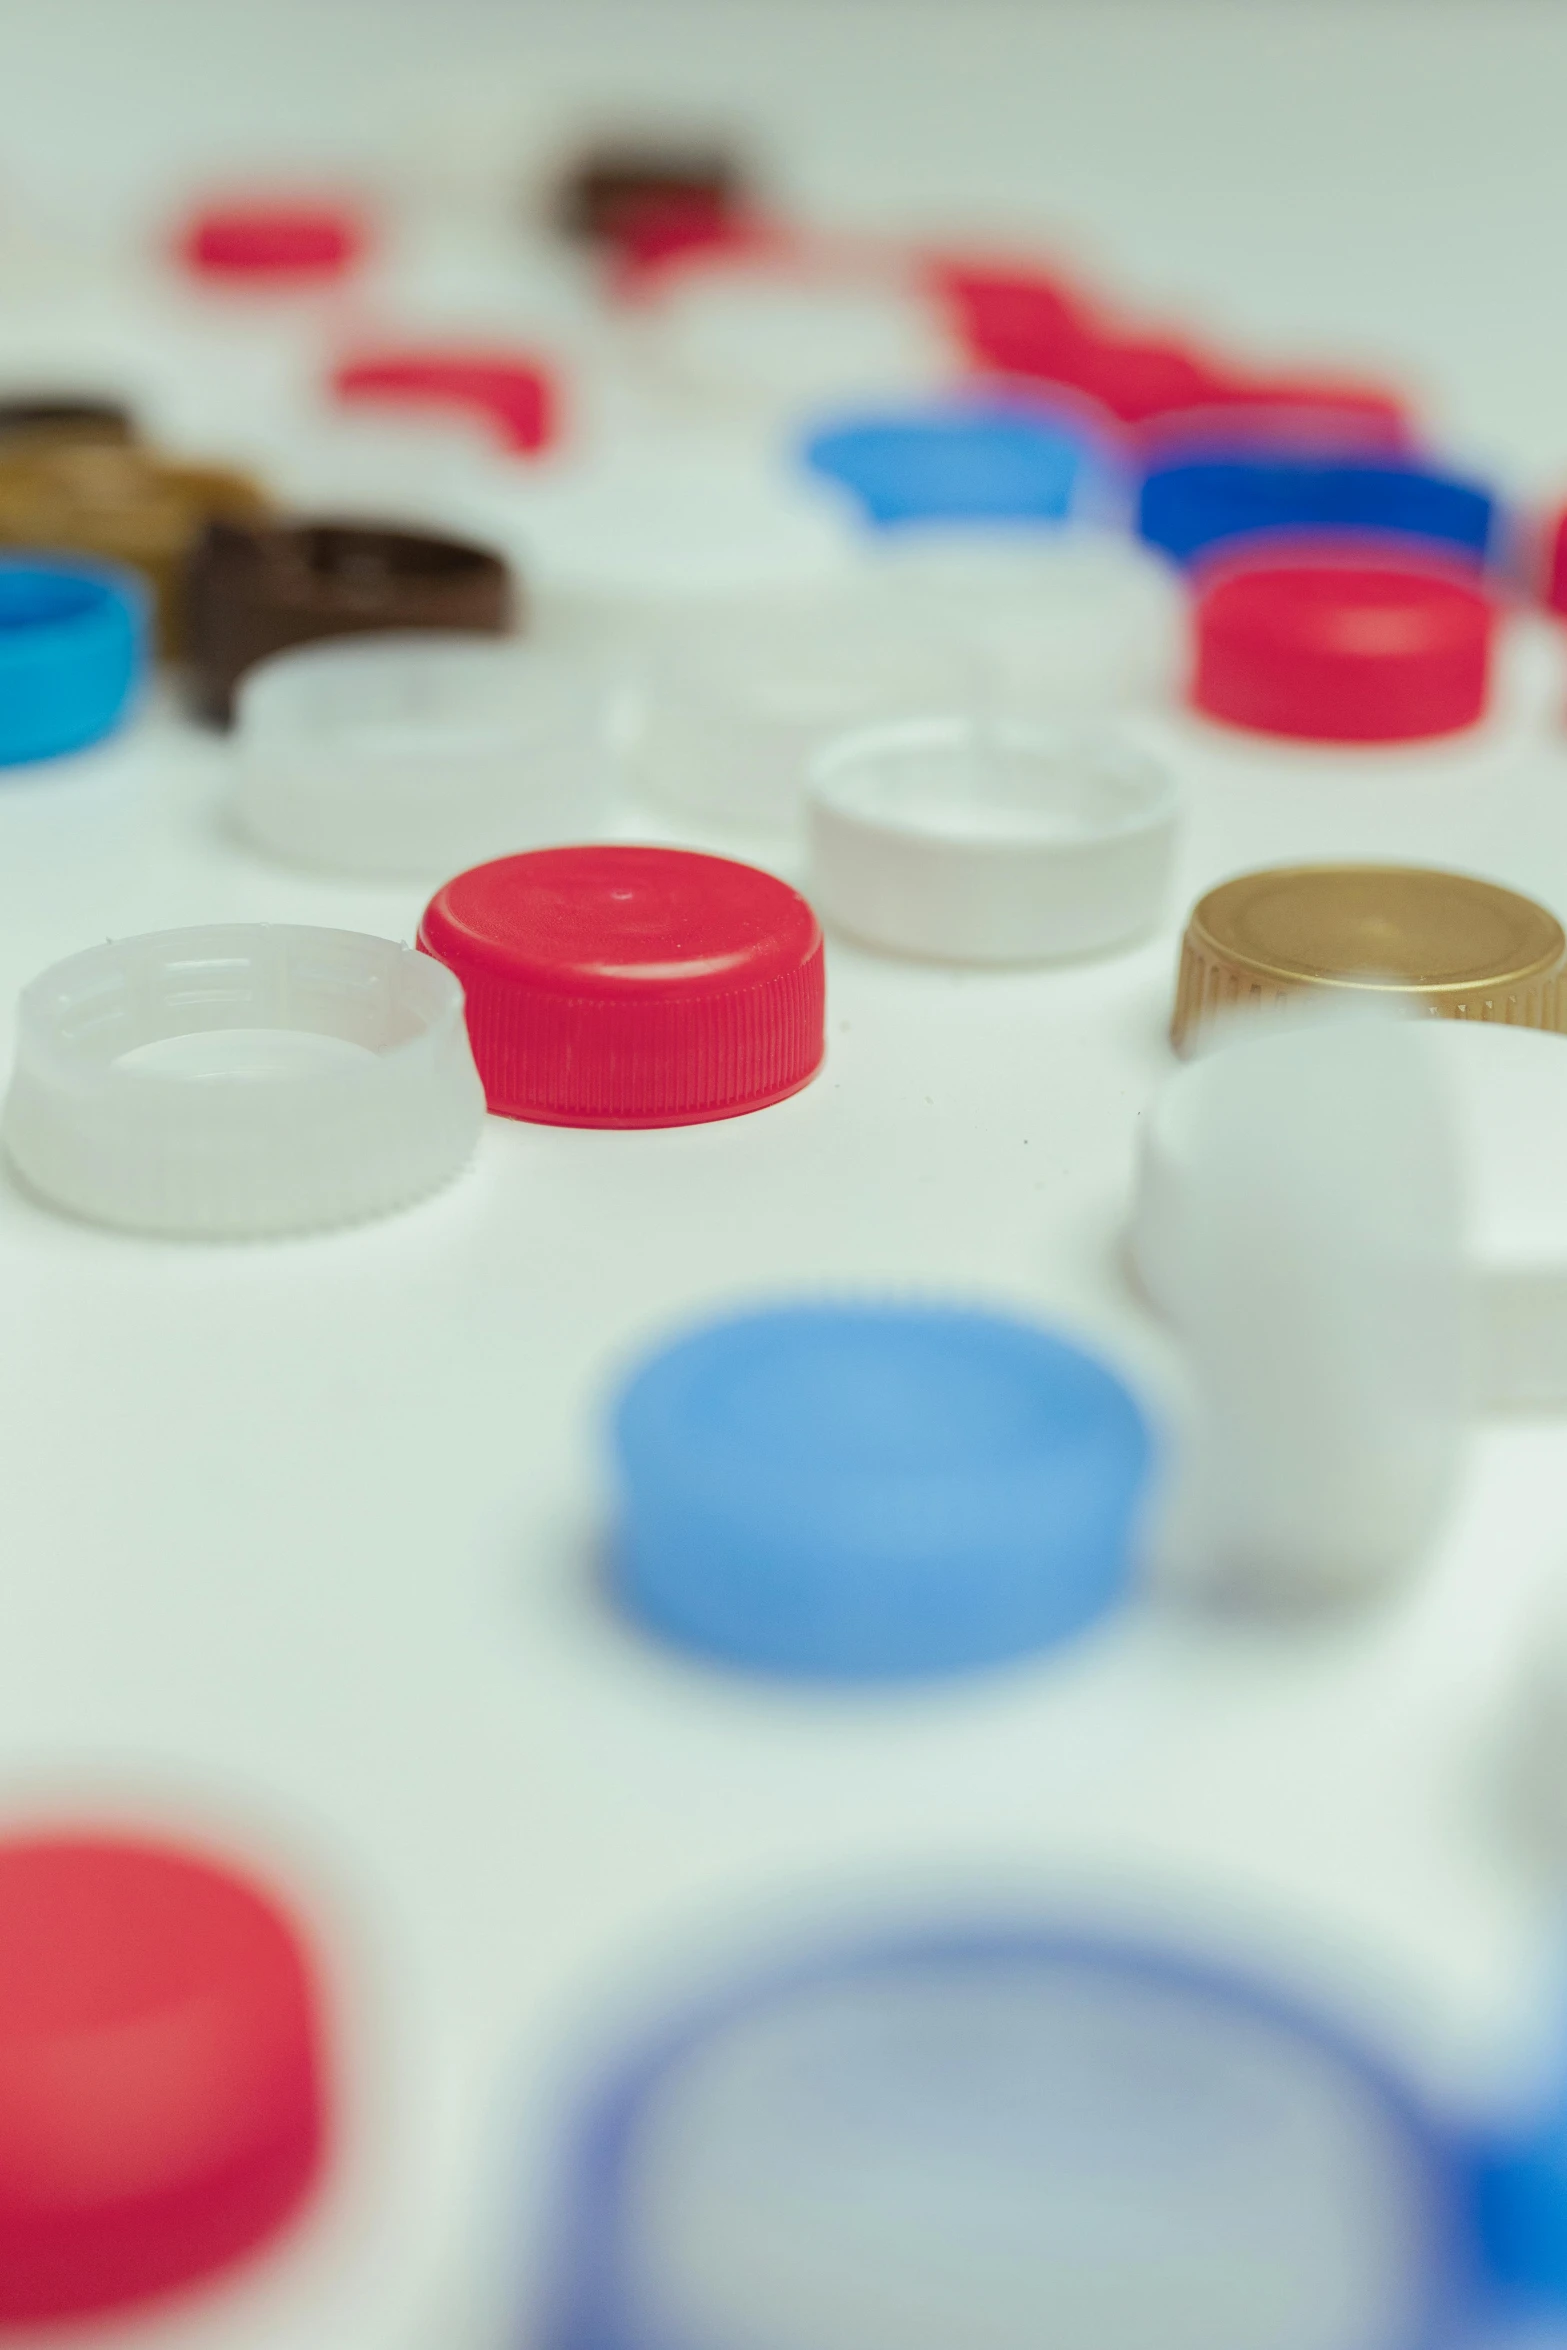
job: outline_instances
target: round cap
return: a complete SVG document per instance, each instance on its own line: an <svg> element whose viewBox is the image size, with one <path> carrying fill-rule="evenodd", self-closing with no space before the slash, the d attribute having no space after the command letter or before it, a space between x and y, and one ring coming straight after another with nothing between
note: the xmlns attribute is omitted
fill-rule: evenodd
<svg viewBox="0 0 1567 2350"><path fill-rule="evenodd" d="M368 243L368 226L360 213L344 205L260 199L214 205L195 213L180 233L178 248L185 267L202 278L252 285L302 284L344 277L362 259Z"/></svg>
<svg viewBox="0 0 1567 2350"><path fill-rule="evenodd" d="M120 402L68 393L33 393L0 399L0 449L64 442L125 444L137 437L130 411Z"/></svg>
<svg viewBox="0 0 1567 2350"><path fill-rule="evenodd" d="M1132 1520L1147 1474L1151 1442L1140 1410L1109 1370L1046 1330L958 1309L819 1305L759 1311L697 1331L651 1358L624 1389L613 1422L621 1507L614 1573L627 1608L669 1638L742 1666L815 1677L874 1678L942 1673L1016 1657L1076 1632L1118 1599L1127 1581Z"/></svg>
<svg viewBox="0 0 1567 2350"><path fill-rule="evenodd" d="M1067 515L1078 497L1088 456L1083 438L1020 406L999 403L849 421L812 432L803 449L808 466L850 492L868 522L881 527L945 520L1056 521Z"/></svg>
<svg viewBox="0 0 1567 2350"><path fill-rule="evenodd" d="M1144 537L1183 563L1222 543L1258 534L1312 535L1335 532L1407 538L1432 545L1449 558L1478 568L1487 560L1497 513L1490 492L1473 482L1410 464L1328 455L1266 454L1253 449L1159 465L1145 476L1140 497L1139 528Z"/></svg>
<svg viewBox="0 0 1567 2350"><path fill-rule="evenodd" d="M524 572L542 624L634 639L666 626L673 607L720 606L740 599L810 590L845 574L853 554L852 538L828 501L801 500L797 485L704 446L651 449L630 445L588 465L563 464L531 474L516 501L516 536Z"/></svg>
<svg viewBox="0 0 1567 2350"><path fill-rule="evenodd" d="M905 604L907 626L919 625L967 651L979 681L977 707L1010 717L1041 721L1076 720L1172 698L1186 665L1187 597L1181 576L1155 552L1122 533L1075 522L1046 531L1009 531L980 527L889 533L877 542L876 590L885 607L895 595ZM924 710L938 706L927 693Z"/></svg>
<svg viewBox="0 0 1567 2350"><path fill-rule="evenodd" d="M516 640L394 633L324 641L277 655L246 673L238 693L239 815L252 838L291 861L331 871L426 879L519 847L581 839L597 830L609 795L612 768L607 685L595 670Z"/></svg>
<svg viewBox="0 0 1567 2350"><path fill-rule="evenodd" d="M140 580L132 573L0 557L0 766L75 752L111 733L124 716L145 673L148 598Z"/></svg>
<svg viewBox="0 0 1567 2350"><path fill-rule="evenodd" d="M288 647L333 637L390 631L449 630L504 634L514 625L514 587L509 568L498 554L464 540L361 521L316 520L247 528L215 523L192 552L185 585L191 693L201 714L220 725L231 721L236 682L252 664Z"/></svg>
<svg viewBox="0 0 1567 2350"><path fill-rule="evenodd" d="M828 250L720 248L679 272L668 270L643 327L651 352L682 386L711 397L777 409L791 431L804 404L928 394L951 376L950 350L927 301L909 284Z"/></svg>
<svg viewBox="0 0 1567 2350"><path fill-rule="evenodd" d="M696 1124L759 1109L801 1089L817 1072L825 1051L824 962L820 929L807 902L774 876L729 860L659 847L607 844L542 850L482 865L449 881L425 908L418 945L454 971L462 982L473 1049L492 1112L535 1121L597 1128Z"/></svg>
<svg viewBox="0 0 1567 2350"><path fill-rule="evenodd" d="M452 1179L473 1153L484 1110L463 1023L461 991L448 971L393 942L344 931L287 926L231 925L157 933L91 949L45 971L20 996L16 1061L0 1124L0 1138L18 1172L39 1195L77 1216L129 1230L206 1238L260 1237L360 1221L410 1203Z"/></svg>
<svg viewBox="0 0 1567 2350"><path fill-rule="evenodd" d="M1171 1040L1179 1052L1190 1049L1210 1022L1231 1013L1268 1010L1302 991L1326 988L1372 990L1400 1008L1441 1017L1567 1031L1567 937L1554 915L1530 900L1488 881L1456 872L1377 864L1280 867L1235 877L1205 895L1190 917L1182 948Z"/></svg>
<svg viewBox="0 0 1567 2350"><path fill-rule="evenodd" d="M326 2119L317 2002L309 1961L293 1926L262 1891L224 1869L172 1848L107 1836L41 1836L0 1841L0 2326L114 2311L222 2269L274 2234L305 2200L322 2163Z"/></svg>
<svg viewBox="0 0 1567 2350"><path fill-rule="evenodd" d="M1215 575L1200 593L1196 615L1197 655L1191 699L1199 710L1226 723L1292 738L1338 742L1384 742L1423 739L1461 730L1484 715L1496 614L1488 597L1462 580L1399 564L1305 560L1241 567Z"/></svg>
<svg viewBox="0 0 1567 2350"><path fill-rule="evenodd" d="M790 833L800 820L809 761L836 733L878 718L904 717L911 711L970 707L980 672L963 640L913 609L901 612L860 589L741 601L727 609L672 614L649 648L636 762L639 779L659 803L717 824L770 833Z"/></svg>
<svg viewBox="0 0 1567 2350"><path fill-rule="evenodd" d="M1175 836L1177 794L1165 769L1114 737L1072 734L1015 723L943 718L864 730L829 745L812 765L810 787L811 893L826 917L861 937L904 954L978 962L1044 961L1102 952L1143 935L1157 918L1167 883Z"/></svg>
<svg viewBox="0 0 1567 2350"><path fill-rule="evenodd" d="M533 454L548 446L556 434L555 387L540 365L511 351L440 349L366 352L349 357L336 368L331 381L334 392L343 401L461 409L477 413L492 428L501 445L514 454Z"/></svg>
<svg viewBox="0 0 1567 2350"><path fill-rule="evenodd" d="M1039 2350L1141 2350L1155 2342L1192 2350L1427 2350L1468 2337L1468 2214L1453 2137L1385 2067L1287 2000L1181 1956L979 1921L808 1961L736 1985L632 2053L590 2106L574 2152L568 2258L548 2350L683 2350L742 2341L772 2350Z"/></svg>
<svg viewBox="0 0 1567 2350"><path fill-rule="evenodd" d="M1557 613L1567 613L1567 510L1563 510L1552 526L1548 551L1548 571L1545 600L1549 608Z"/></svg>
<svg viewBox="0 0 1567 2350"><path fill-rule="evenodd" d="M1403 1025L1392 1031L1396 1042L1428 1064L1448 1108L1460 1158L1467 1211L1465 1251L1477 1317L1483 1399L1493 1409L1560 1408L1567 1400L1567 1208L1558 1171L1567 1158L1567 1051L1552 1032L1467 1019ZM1205 1098L1222 1057L1204 1056L1179 1071L1162 1087L1145 1119L1131 1231L1132 1253L1142 1287L1162 1313L1176 1314L1204 1177L1202 1156Z"/></svg>
<svg viewBox="0 0 1567 2350"><path fill-rule="evenodd" d="M746 195L746 176L738 156L717 142L628 137L590 148L567 167L558 184L554 207L556 223L566 235L610 247L650 227L668 225L694 234L717 230L741 211Z"/></svg>
<svg viewBox="0 0 1567 2350"><path fill-rule="evenodd" d="M31 549L41 547L77 552L140 569L154 591L159 649L168 657L184 649L183 577L189 551L210 519L218 515L246 521L267 511L265 494L246 477L227 471L174 464L139 445L68 443L34 446L23 443L13 451L0 444L0 543Z"/></svg>

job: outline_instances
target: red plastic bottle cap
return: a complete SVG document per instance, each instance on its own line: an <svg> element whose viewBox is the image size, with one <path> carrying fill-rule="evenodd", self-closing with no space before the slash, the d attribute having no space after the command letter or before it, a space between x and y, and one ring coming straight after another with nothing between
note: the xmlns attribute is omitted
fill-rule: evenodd
<svg viewBox="0 0 1567 2350"><path fill-rule="evenodd" d="M314 1994L306 1959L290 1926L264 1895L228 1872L170 1848L107 1836L39 1837L0 1842L0 2326L117 2308L188 2283L231 2262L275 2232L302 2202L321 2165L325 2125Z"/></svg>
<svg viewBox="0 0 1567 2350"><path fill-rule="evenodd" d="M413 350L363 354L344 361L333 374L333 389L340 399L351 402L365 400L475 410L496 429L505 447L517 453L534 453L546 447L556 435L556 399L552 380L537 364L514 353L478 350L428 351Z"/></svg>
<svg viewBox="0 0 1567 2350"><path fill-rule="evenodd" d="M1494 607L1474 585L1431 569L1383 561L1296 560L1217 568L1198 597L1195 705L1227 723L1278 735L1343 742L1410 740L1453 732L1475 722L1485 709Z"/></svg>
<svg viewBox="0 0 1567 2350"><path fill-rule="evenodd" d="M361 259L368 241L365 221L347 207L278 202L215 206L196 215L181 236L180 249L185 262L197 275L238 281L319 280L342 276Z"/></svg>
<svg viewBox="0 0 1567 2350"><path fill-rule="evenodd" d="M1567 613L1567 510L1563 510L1552 527L1549 545L1548 576L1546 586L1546 601L1549 608L1557 613Z"/></svg>
<svg viewBox="0 0 1567 2350"><path fill-rule="evenodd" d="M417 943L456 972L465 990L470 1041L492 1112L540 1122L595 1127L645 1127L706 1122L761 1108L803 1088L822 1063L825 1033L824 960L820 925L807 902L776 877L731 860L666 848L608 844L537 851L478 866L444 885L426 909Z"/></svg>

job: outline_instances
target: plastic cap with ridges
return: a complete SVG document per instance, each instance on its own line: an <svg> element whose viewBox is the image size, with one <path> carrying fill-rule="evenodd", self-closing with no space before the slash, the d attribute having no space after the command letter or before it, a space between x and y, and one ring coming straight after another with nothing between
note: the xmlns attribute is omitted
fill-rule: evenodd
<svg viewBox="0 0 1567 2350"><path fill-rule="evenodd" d="M246 1238L324 1228L385 1214L439 1188L468 1161L483 1121L483 1101L462 1018L461 991L450 975L398 943L346 931L283 925L230 925L157 933L90 949L47 970L20 997L15 1065L0 1130L10 1160L37 1194L69 1212L113 1227L172 1236Z"/></svg>
<svg viewBox="0 0 1567 2350"><path fill-rule="evenodd" d="M761 1108L802 1088L816 1072L824 1053L824 965L820 928L807 902L775 876L729 860L659 847L608 844L543 850L482 865L449 881L426 907L419 946L457 972L466 994L469 1032L491 1110L545 1123L616 1127L698 1123Z"/></svg>
<svg viewBox="0 0 1567 2350"><path fill-rule="evenodd" d="M615 1411L614 1442L622 1496L614 1574L630 1611L673 1640L742 1666L819 1678L882 1678L941 1673L997 1662L1072 1635L1116 1601L1130 1575L1131 1526L1147 1472L1151 1443L1140 1409L1110 1370L1046 1329L961 1308L821 1303L761 1310L699 1329L659 1351L630 1380Z"/></svg>
<svg viewBox="0 0 1567 2350"><path fill-rule="evenodd" d="M1345 864L1280 867L1238 876L1207 893L1193 910L1182 942L1171 1036L1177 1051L1189 1050L1215 1020L1280 1007L1305 990L1363 988L1383 998L1390 1010L1559 1031L1567 1027L1567 937L1554 914L1517 893L1460 872L1391 865Z"/></svg>
<svg viewBox="0 0 1567 2350"><path fill-rule="evenodd" d="M0 1841L0 2328L122 2310L229 2266L276 2233L307 2198L321 2166L328 2123L317 1998L310 1961L294 1927L263 1890L194 1853L117 1834L41 1832Z"/></svg>
<svg viewBox="0 0 1567 2350"><path fill-rule="evenodd" d="M1197 653L1191 699L1199 710L1232 726L1303 740L1368 743L1427 739L1462 730L1484 716L1496 615L1489 598L1460 577L1368 558L1347 562L1311 557L1242 563L1217 570L1201 588L1196 613Z"/></svg>

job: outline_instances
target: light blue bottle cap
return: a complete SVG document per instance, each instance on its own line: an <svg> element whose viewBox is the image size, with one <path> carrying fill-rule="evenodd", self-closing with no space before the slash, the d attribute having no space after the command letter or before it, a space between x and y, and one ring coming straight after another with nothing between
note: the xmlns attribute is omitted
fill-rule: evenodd
<svg viewBox="0 0 1567 2350"><path fill-rule="evenodd" d="M931 1675L1006 1659L1068 1636L1109 1607L1126 1585L1133 1518L1149 1467L1150 1437L1141 1411L1117 1379L1090 1356L1044 1330L989 1314L944 1308L811 1305L759 1311L702 1329L659 1352L632 1377L612 1423L621 1505L614 1574L627 1608L669 1638L739 1665L800 1675L858 1678Z"/></svg>
<svg viewBox="0 0 1567 2350"><path fill-rule="evenodd" d="M611 2073L587 2111L574 2150L544 2350L1041 2350L1472 2350L1493 2307L1479 2262L1462 2143L1448 2122L1376 2057L1282 1996L1174 1953L1002 1926L834 1954L745 1982L651 2037Z"/></svg>
<svg viewBox="0 0 1567 2350"><path fill-rule="evenodd" d="M1154 468L1143 478L1137 523L1143 539L1184 564L1221 545L1262 534L1309 537L1327 534L1405 538L1456 561L1481 567L1493 551L1497 517L1492 495L1478 484L1412 464L1302 455L1209 452Z"/></svg>
<svg viewBox="0 0 1567 2350"><path fill-rule="evenodd" d="M0 765L42 760L84 748L110 733L125 714L147 664L147 595L139 578L131 572L31 556L0 558Z"/></svg>
<svg viewBox="0 0 1567 2350"><path fill-rule="evenodd" d="M846 418L810 433L802 448L807 466L849 492L865 520L880 529L926 523L1056 523L1078 509L1083 490L1097 468L1087 437L1023 403L974 403Z"/></svg>

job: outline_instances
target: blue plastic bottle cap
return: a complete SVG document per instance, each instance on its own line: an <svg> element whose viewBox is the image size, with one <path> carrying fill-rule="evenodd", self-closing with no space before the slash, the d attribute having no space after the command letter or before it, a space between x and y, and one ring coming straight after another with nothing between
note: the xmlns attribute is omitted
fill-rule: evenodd
<svg viewBox="0 0 1567 2350"><path fill-rule="evenodd" d="M0 560L0 765L40 760L83 748L111 732L125 713L146 666L147 595L139 579L128 571L29 558Z"/></svg>
<svg viewBox="0 0 1567 2350"><path fill-rule="evenodd" d="M1086 442L1055 420L1016 404L972 404L846 419L810 434L802 452L810 468L849 491L868 523L881 528L932 522L1036 522L1061 520L1077 507L1091 459Z"/></svg>
<svg viewBox="0 0 1567 2350"><path fill-rule="evenodd" d="M738 1664L800 1675L871 1678L935 1674L1015 1656L1073 1633L1112 1603L1127 1580L1132 1520L1149 1465L1150 1437L1139 1407L1109 1370L1064 1341L1028 1325L959 1309L816 1306L769 1309L703 1328L654 1356L624 1389L613 1424L622 1502L616 1561L617 1584L630 1610L670 1638Z"/></svg>
<svg viewBox="0 0 1567 2350"><path fill-rule="evenodd" d="M612 2074L580 2133L545 2350L957 2350L1149 2350L1455 2350L1480 2336L1473 2290L1477 2234L1459 2133L1373 2057L1285 1999L1172 1954L1000 1927L821 1958L744 1983L665 2029Z"/></svg>
<svg viewBox="0 0 1567 2350"><path fill-rule="evenodd" d="M1410 538L1427 542L1450 559L1481 567L1490 553L1497 516L1494 500L1483 487L1460 478L1410 465L1337 458L1276 457L1238 454L1214 455L1155 468L1145 476L1140 494L1138 526L1143 539L1184 564L1223 542L1264 533L1317 537L1325 533Z"/></svg>

